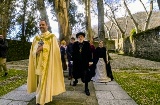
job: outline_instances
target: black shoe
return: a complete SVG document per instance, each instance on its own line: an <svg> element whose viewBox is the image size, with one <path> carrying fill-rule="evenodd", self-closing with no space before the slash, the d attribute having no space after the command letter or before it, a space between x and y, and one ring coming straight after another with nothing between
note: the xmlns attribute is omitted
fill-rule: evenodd
<svg viewBox="0 0 160 105"><path fill-rule="evenodd" d="M89 90L85 90L86 95L89 96L90 96L90 94Z"/></svg>
<svg viewBox="0 0 160 105"><path fill-rule="evenodd" d="M8 74L7 71L4 75L5 76L9 75Z"/></svg>
<svg viewBox="0 0 160 105"><path fill-rule="evenodd" d="M111 78L111 81L115 80L113 79L115 78Z"/></svg>

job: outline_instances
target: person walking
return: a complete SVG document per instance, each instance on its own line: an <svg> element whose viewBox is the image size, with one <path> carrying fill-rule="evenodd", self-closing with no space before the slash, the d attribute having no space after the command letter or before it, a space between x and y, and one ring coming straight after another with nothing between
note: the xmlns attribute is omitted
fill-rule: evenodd
<svg viewBox="0 0 160 105"><path fill-rule="evenodd" d="M88 41L84 41L85 37L85 33L81 32L80 32L76 34L76 38L79 40L75 42L74 41L73 48L72 58L73 62L73 77L75 80L73 82L73 86L76 86L78 82L78 79L81 78L81 80L84 84L85 82L85 93L88 97L90 94L88 86L88 82L90 82L91 78L89 70L89 66L91 66L93 64L92 59L92 55L90 45Z"/></svg>
<svg viewBox="0 0 160 105"><path fill-rule="evenodd" d="M6 63L7 57L8 43L5 39L3 35L0 35L0 72L3 71L4 71L4 76L7 76L8 74L7 66Z"/></svg>
<svg viewBox="0 0 160 105"><path fill-rule="evenodd" d="M70 40L70 42L67 46L67 50L66 50L68 62L68 68L69 72L68 77L69 81L72 77L72 71L73 67L72 60L73 46L74 42L75 42L75 38L73 36Z"/></svg>
<svg viewBox="0 0 160 105"><path fill-rule="evenodd" d="M66 47L66 42L67 41L63 40L62 39L60 48L61 56L62 66L63 70L67 70L66 57L67 54L66 53L67 45Z"/></svg>
<svg viewBox="0 0 160 105"><path fill-rule="evenodd" d="M41 30L41 34L36 36L35 37L32 43L31 50L30 48L29 63L28 70L27 85L27 89L28 93L36 92L36 104L43 105L48 102L52 101L52 96L60 94L66 91L65 88L64 78L63 73L62 64L60 54L60 49L57 40L56 36L48 31L48 26L46 21L45 20L41 20L39 24L40 30Z"/></svg>
<svg viewBox="0 0 160 105"><path fill-rule="evenodd" d="M96 73L94 77L91 79L95 82L108 82L112 80L107 76L107 71L106 66L108 62L108 55L106 53L106 49L103 45L103 41L99 41L99 47L96 48L94 62L95 60L96 70L95 71Z"/></svg>

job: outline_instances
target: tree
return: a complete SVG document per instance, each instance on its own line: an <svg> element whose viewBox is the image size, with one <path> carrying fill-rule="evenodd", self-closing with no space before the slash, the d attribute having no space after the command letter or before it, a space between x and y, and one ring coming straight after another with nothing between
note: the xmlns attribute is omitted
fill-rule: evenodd
<svg viewBox="0 0 160 105"><path fill-rule="evenodd" d="M118 9L118 6L115 7L111 5L111 2L110 4L106 2L105 4L106 4L109 9L107 11L106 9L106 14L105 15L111 22L112 23L115 25L120 32L120 38L124 38L124 36L127 25L128 22L126 18L126 25L125 29L122 29L122 28L118 22L116 17L115 13ZM125 15L125 17L126 17L126 16ZM112 24L111 23L111 25L112 25ZM119 37L118 38L119 40Z"/></svg>
<svg viewBox="0 0 160 105"><path fill-rule="evenodd" d="M153 9L153 0L150 0L150 11L148 12L145 5L143 4L142 0L139 0L142 5L143 6L146 13L146 17L147 17L145 20L145 24L143 30L144 31L148 29L148 27L152 13ZM135 19L131 13L131 11L129 9L125 0L123 0L124 5L126 9L126 10L128 13L135 27L136 31L136 33L137 33L141 32L139 31L143 29L140 29L138 24Z"/></svg>
<svg viewBox="0 0 160 105"><path fill-rule="evenodd" d="M92 37L91 23L91 19L90 8L91 1L89 0L83 0L83 1L85 4L85 12L86 24L86 28L87 36L88 40L93 40Z"/></svg>
<svg viewBox="0 0 160 105"><path fill-rule="evenodd" d="M17 6L21 8L20 9L17 14L15 24L16 22L16 26L14 27L18 27L19 30L17 34L16 35L15 39L19 39L24 42L29 41L29 37L30 38L36 34L38 33L38 29L36 25L37 25L37 20L35 19L38 19L36 13L37 11L35 3L28 0L23 0L19 1L19 2Z"/></svg>
<svg viewBox="0 0 160 105"><path fill-rule="evenodd" d="M104 23L105 30L106 32L104 33L107 33L109 39L112 39L111 36L110 32L113 26L113 22L112 21L110 26L108 26ZM94 14L94 15L98 16L98 14L95 10L93 6L93 4L91 7ZM105 16L108 16L106 13ZM96 32L91 32L94 33ZM93 29L93 31L94 31L94 30ZM106 36L105 35L105 37L106 37Z"/></svg>
<svg viewBox="0 0 160 105"><path fill-rule="evenodd" d="M70 1L71 0L48 0L49 3L53 4L53 8L55 9L53 9L55 13L55 15L57 19L59 27L59 40L64 40L62 39L68 40L69 37L68 36L70 35L68 27L69 27L69 19L68 15L69 17L68 13L68 9L69 5L68 5Z"/></svg>
<svg viewBox="0 0 160 105"><path fill-rule="evenodd" d="M146 21L144 26L144 29L143 29L144 31L148 29L149 23L150 22L150 19L153 11L153 0L150 1L150 11L148 12L146 11L146 15L147 15ZM143 2L140 0L140 1L143 4L144 8L146 7L144 6ZM147 10L145 9L145 10Z"/></svg>
<svg viewBox="0 0 160 105"><path fill-rule="evenodd" d="M105 43L105 36L104 23L104 11L103 0L97 0L97 4L98 14L98 35L99 39L104 41Z"/></svg>
<svg viewBox="0 0 160 105"><path fill-rule="evenodd" d="M77 23L77 22L76 18L78 13L77 12L77 4L76 6L75 2L70 2L68 11L69 17L69 23L70 27L69 27L71 35L72 35L72 31L73 31L75 26ZM79 20L80 20L80 19L79 18Z"/></svg>
<svg viewBox="0 0 160 105"><path fill-rule="evenodd" d="M6 37L7 36L8 30L10 26L11 15L12 13L15 9L13 7L15 3L15 0L1 0L0 3L0 11L1 9L0 14L0 27L1 25L0 30L1 34L5 35L3 36Z"/></svg>

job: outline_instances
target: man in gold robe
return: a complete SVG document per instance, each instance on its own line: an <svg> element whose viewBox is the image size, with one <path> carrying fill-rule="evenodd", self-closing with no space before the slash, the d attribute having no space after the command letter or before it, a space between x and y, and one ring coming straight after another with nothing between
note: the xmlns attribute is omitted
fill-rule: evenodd
<svg viewBox="0 0 160 105"><path fill-rule="evenodd" d="M37 35L34 39L30 50L29 63L28 72L27 85L27 89L28 93L36 92L36 104L44 105L44 104L49 102L52 101L52 96L57 95L66 91L65 88L65 86L63 72L60 54L60 51L58 43L55 35L49 32L47 24L45 20L41 20L39 26L41 31L41 35Z"/></svg>

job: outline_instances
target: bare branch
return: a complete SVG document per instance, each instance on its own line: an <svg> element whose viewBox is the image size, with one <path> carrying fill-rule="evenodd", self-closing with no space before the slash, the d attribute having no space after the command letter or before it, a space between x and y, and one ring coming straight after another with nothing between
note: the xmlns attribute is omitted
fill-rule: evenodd
<svg viewBox="0 0 160 105"><path fill-rule="evenodd" d="M139 0L144 8L145 11L148 16L148 12L143 2L141 1L143 0Z"/></svg>
<svg viewBox="0 0 160 105"><path fill-rule="evenodd" d="M153 0L151 0L150 3L150 11L147 17L144 27L144 32L147 28L148 30L148 27L152 13L153 9Z"/></svg>
<svg viewBox="0 0 160 105"><path fill-rule="evenodd" d="M127 5L125 0L123 0L124 5L132 21L135 26L136 32L137 34L139 32L138 25L138 24L133 17Z"/></svg>

